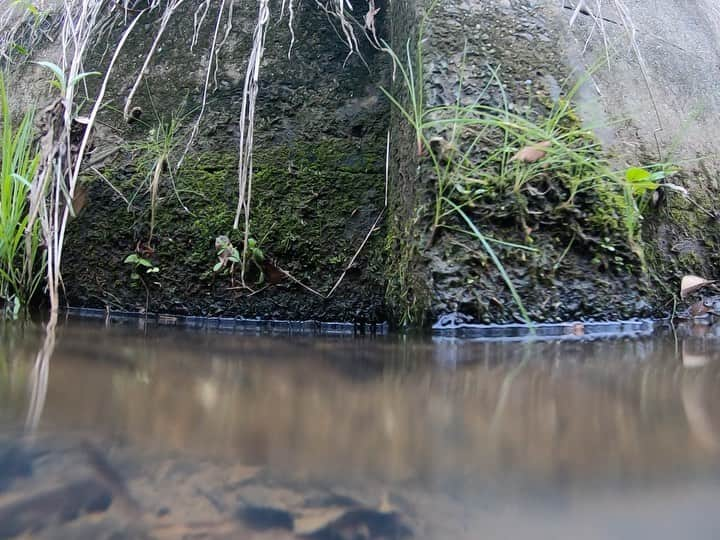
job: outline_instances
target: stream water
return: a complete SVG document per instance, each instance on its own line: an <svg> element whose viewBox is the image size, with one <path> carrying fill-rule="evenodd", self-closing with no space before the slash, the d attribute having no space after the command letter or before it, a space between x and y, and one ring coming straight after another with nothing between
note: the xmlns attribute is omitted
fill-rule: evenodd
<svg viewBox="0 0 720 540"><path fill-rule="evenodd" d="M0 538L144 539L156 538L361 540L411 538L430 539L717 539L720 535L720 391L720 328L706 325L660 330L636 336L514 341L428 337L325 335L265 335L71 319L60 324L50 359L37 356L47 342L42 325L0 322Z"/></svg>

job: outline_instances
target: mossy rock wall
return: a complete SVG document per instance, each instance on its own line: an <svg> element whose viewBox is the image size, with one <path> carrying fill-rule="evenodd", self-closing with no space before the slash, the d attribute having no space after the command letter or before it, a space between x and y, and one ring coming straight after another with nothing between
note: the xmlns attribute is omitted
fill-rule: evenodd
<svg viewBox="0 0 720 540"><path fill-rule="evenodd" d="M628 202L620 185L600 180L570 198L572 175L549 177L541 169L517 192L497 184L479 182L447 187L443 194L459 206L489 242L522 301L529 317L534 321L599 320L666 315L672 308L672 299L682 274L695 273L715 277L719 228L712 201L717 195L717 182L707 168L713 161L682 163L681 172L665 180L688 188L689 199L668 188L634 198L641 214L634 229L626 221ZM554 2L540 2L495 0L472 4L443 0L432 2L401 2L394 8L416 24L397 24L397 12L393 14L393 49L401 52L409 42L414 52L421 25L424 108L478 105L504 111L540 125L560 109L565 110L558 133L579 133L586 142L588 163L595 161L622 179L625 168L659 163L658 155L648 150L656 133L642 122L647 115L632 115L642 81L632 77L633 62L623 56L618 72L603 64L602 36L596 36L582 52L592 26L586 14L570 26L573 13ZM395 156L395 211L389 234L395 245L403 246L402 256L392 259L389 283L397 301L390 304L397 319L412 324L438 322L512 322L524 319L502 273L464 219L445 203L440 228L432 226L438 176L427 147L419 152L400 115L392 118L396 143L402 149ZM463 138L449 146L454 156L470 151L478 163L505 145L504 167L521 147L491 134L482 139L483 150L471 149L469 141ZM671 115L664 118L669 129L660 142L664 149L693 146L677 132ZM447 126L430 125L424 134L443 143L450 139ZM675 75L671 65L652 63L655 77ZM609 43L612 48L625 36L614 21ZM473 198L463 196L469 184L481 185L484 193ZM604 101L598 93L597 79L614 99ZM665 114L671 109L665 92L657 105ZM623 103L613 84L631 92ZM717 145L697 141L706 152L717 151ZM649 98L643 94L642 112L651 107ZM676 136L674 146L666 138L671 132Z"/></svg>
<svg viewBox="0 0 720 540"><path fill-rule="evenodd" d="M347 58L347 50L318 6L305 3L294 14L295 43L291 51L287 22L269 25L257 104L250 230L271 267L249 264L244 280L251 289L243 289L239 268L211 271L218 261L215 238L227 234L234 245L242 248L243 231L233 229L238 193L238 125L245 71L256 13L254 5L236 6L231 35L223 46L198 135L178 171L171 175L199 109L207 64L206 49L212 37L217 7L211 8L194 49L190 50L195 3L190 2L173 16L156 55L132 104L142 111L139 120L128 125L119 110L159 26L158 15L148 16L119 59L117 72L108 91L110 107L103 110L96 139L96 154L119 149L99 170L113 186L90 175L84 180L87 200L69 230L62 267L66 296L69 305L180 314L369 322L385 320L382 251L385 242L381 222L332 296L325 298L348 265L383 208L385 195L385 136L389 107L378 88L387 74L387 59L363 44L363 61L357 55ZM166 128L173 117L181 120L176 143L161 176L152 234L150 185L156 161L151 141L162 123ZM133 279L134 265L123 262L130 253L140 254L159 269L151 274L139 267L140 279ZM109 59L100 46L85 65L101 71ZM293 279L279 277L273 267L289 272ZM108 33L116 38L123 26L121 22Z"/></svg>

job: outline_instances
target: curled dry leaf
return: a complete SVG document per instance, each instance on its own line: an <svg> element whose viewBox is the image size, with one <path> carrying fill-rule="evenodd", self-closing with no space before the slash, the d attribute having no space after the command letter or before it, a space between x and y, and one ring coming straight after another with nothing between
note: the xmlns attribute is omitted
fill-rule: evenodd
<svg viewBox="0 0 720 540"><path fill-rule="evenodd" d="M689 295L707 286L715 283L715 280L707 280L701 277L693 275L684 275L681 281L681 285L680 296L682 300Z"/></svg>
<svg viewBox="0 0 720 540"><path fill-rule="evenodd" d="M551 143L550 141L545 141L524 147L515 154L510 160L510 162L515 161L530 163L536 162L544 157L547 153L546 149L550 147Z"/></svg>

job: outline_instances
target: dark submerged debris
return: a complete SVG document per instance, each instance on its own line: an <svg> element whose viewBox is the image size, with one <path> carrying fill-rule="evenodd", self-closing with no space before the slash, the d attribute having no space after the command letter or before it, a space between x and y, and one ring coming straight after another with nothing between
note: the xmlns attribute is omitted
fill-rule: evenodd
<svg viewBox="0 0 720 540"><path fill-rule="evenodd" d="M107 510L112 502L112 493L103 483L94 478L88 478L60 486L22 497L12 499L8 502L0 503L0 539L12 538L23 533L32 534L55 524L60 524L76 519L83 514L101 512Z"/></svg>
<svg viewBox="0 0 720 540"><path fill-rule="evenodd" d="M33 474L32 460L32 456L21 447L15 445L12 445L0 451L0 493L8 489L16 479L29 477Z"/></svg>

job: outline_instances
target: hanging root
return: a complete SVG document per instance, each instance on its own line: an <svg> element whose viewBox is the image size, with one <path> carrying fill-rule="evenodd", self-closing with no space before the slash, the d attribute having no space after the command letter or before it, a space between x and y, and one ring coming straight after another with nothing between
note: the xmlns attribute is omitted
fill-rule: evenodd
<svg viewBox="0 0 720 540"><path fill-rule="evenodd" d="M377 49L382 49L383 47L377 35L375 20L376 15L380 12L380 8L376 8L375 0L368 0L368 10L364 18L363 30L370 44Z"/></svg>
<svg viewBox="0 0 720 540"><path fill-rule="evenodd" d="M353 8L349 0L325 0L324 4L322 0L316 0L317 6L327 14L331 22L334 20L339 26L339 30L334 24L333 26L336 32L341 39L348 47L348 53L345 60L345 64L353 54L357 54L365 64L364 59L360 53L358 40L353 27L354 20L352 14L346 13L346 8L352 12Z"/></svg>
<svg viewBox="0 0 720 540"><path fill-rule="evenodd" d="M290 59L292 50L295 42L294 21L294 0L282 0L280 16L278 17L280 22L284 17L286 6L288 10L288 27L291 37L287 55L288 59Z"/></svg>
<svg viewBox="0 0 720 540"><path fill-rule="evenodd" d="M130 117L130 111L132 107L132 100L139 86L162 37L171 18L175 12L186 0L169 0L161 19L160 27L157 33L134 84L127 98L123 112L125 121L128 121Z"/></svg>
<svg viewBox="0 0 720 540"><path fill-rule="evenodd" d="M208 63L204 83L200 111L195 121L184 150L176 166L176 170L180 168L185 157L192 145L195 138L199 132L201 122L205 112L208 95L209 84L214 65L217 66L217 56L216 52L217 40L226 3L226 0L221 0L216 19L211 47L208 53ZM196 28L195 32L199 31Z"/></svg>
<svg viewBox="0 0 720 540"><path fill-rule="evenodd" d="M238 197L238 203L233 227L238 230L241 215L244 215L244 245L241 278L244 283L244 271L246 264L249 229L250 208L252 189L252 156L254 132L254 121L255 107L258 90L259 73L263 52L269 18L269 0L259 0L258 18L253 37L253 47L249 58L243 90L243 100L241 109L238 177L239 190Z"/></svg>

